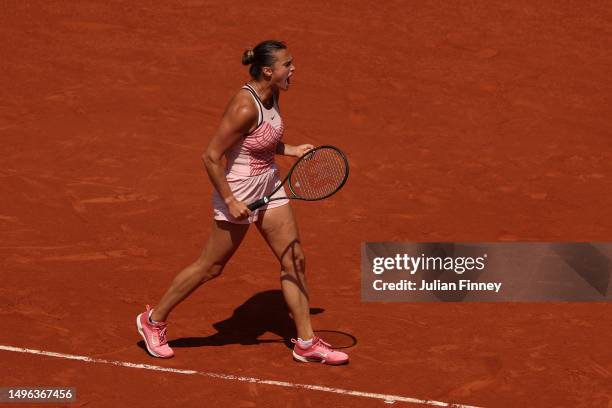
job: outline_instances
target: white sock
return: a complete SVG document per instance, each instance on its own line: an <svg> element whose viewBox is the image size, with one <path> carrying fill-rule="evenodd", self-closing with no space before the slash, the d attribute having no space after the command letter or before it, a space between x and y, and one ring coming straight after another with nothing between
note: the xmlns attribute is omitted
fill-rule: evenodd
<svg viewBox="0 0 612 408"><path fill-rule="evenodd" d="M307 348L311 347L313 343L313 339L312 338L309 340L304 340L300 338L298 338L298 343L301 348Z"/></svg>
<svg viewBox="0 0 612 408"><path fill-rule="evenodd" d="M152 311L151 311L148 317L149 323L151 323L153 325L159 325L160 322L154 321L151 316L152 316Z"/></svg>

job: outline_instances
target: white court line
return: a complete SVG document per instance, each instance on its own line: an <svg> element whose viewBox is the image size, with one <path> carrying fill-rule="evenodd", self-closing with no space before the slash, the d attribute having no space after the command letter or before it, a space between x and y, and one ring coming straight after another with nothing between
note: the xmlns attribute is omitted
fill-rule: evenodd
<svg viewBox="0 0 612 408"><path fill-rule="evenodd" d="M123 367L134 368L188 375L199 375L219 379L234 381L245 382L292 388L305 389L358 397L382 400L387 403L403 402L407 403L456 408L480 408L474 406L449 403L431 400L425 400L395 395L382 394L343 389L316 385L302 384L279 381L259 379L252 377L247 377L191 370L170 368L153 365L110 360L94 358L86 356L75 355L32 349L10 346L0 345L0 350L39 355L65 359L82 361L90 363L110 364Z"/></svg>

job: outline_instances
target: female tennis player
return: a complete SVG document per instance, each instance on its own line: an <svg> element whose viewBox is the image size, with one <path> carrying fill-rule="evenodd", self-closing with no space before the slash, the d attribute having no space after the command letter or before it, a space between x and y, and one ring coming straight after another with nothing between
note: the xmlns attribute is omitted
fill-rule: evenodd
<svg viewBox="0 0 612 408"><path fill-rule="evenodd" d="M295 69L293 58L283 42L269 40L245 51L241 62L249 67L251 80L238 91L228 104L218 129L211 139L203 158L208 175L215 189L213 196L214 218L210 235L199 259L178 273L165 294L154 308L149 307L137 317L137 327L150 354L156 357L169 358L175 355L167 343L167 318L174 308L202 284L220 275L225 266L244 238L250 225L254 223L280 262L282 292L295 322L298 338L291 341L295 344L292 355L296 361L317 362L336 365L348 362L348 355L332 349L330 345L314 335L310 319L309 300L305 278L305 259L300 242L297 225L288 199L277 199L254 211L247 209L248 204L271 193L281 182L274 158L275 153L299 158L314 147L308 144L294 146L282 143L283 125L278 104L280 90L288 91ZM272 197L287 197L283 186Z"/></svg>

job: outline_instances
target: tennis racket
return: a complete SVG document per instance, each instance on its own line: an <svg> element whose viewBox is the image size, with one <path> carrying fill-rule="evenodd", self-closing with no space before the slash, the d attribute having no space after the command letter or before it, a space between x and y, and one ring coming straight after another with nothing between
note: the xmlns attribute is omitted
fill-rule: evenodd
<svg viewBox="0 0 612 408"><path fill-rule="evenodd" d="M349 168L348 161L344 153L334 146L319 146L306 153L296 161L283 181L268 195L248 205L249 210L253 211L272 201L285 198L312 201L322 200L336 193L345 183L349 174ZM287 182L290 192L289 197L282 197L270 198Z"/></svg>

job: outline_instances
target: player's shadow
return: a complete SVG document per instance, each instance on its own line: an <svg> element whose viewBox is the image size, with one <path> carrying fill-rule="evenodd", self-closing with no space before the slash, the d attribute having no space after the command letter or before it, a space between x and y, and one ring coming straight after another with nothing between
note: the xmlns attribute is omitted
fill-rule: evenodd
<svg viewBox="0 0 612 408"><path fill-rule="evenodd" d="M218 333L204 337L186 337L170 340L169 345L174 348L181 348L211 346L221 346L233 344L254 345L265 343L283 343L289 348L293 348L290 339L297 337L294 324L283 296L281 290L268 290L254 295L241 305L235 309L231 317L213 324ZM342 344L332 344L337 348L345 348L354 346L357 342L353 335L345 333L325 330L315 332L327 340L330 336L340 339ZM271 333L277 336L277 339L257 339L265 333ZM325 310L321 308L310 308L311 315L323 313ZM137 345L145 350L144 342L140 341Z"/></svg>

